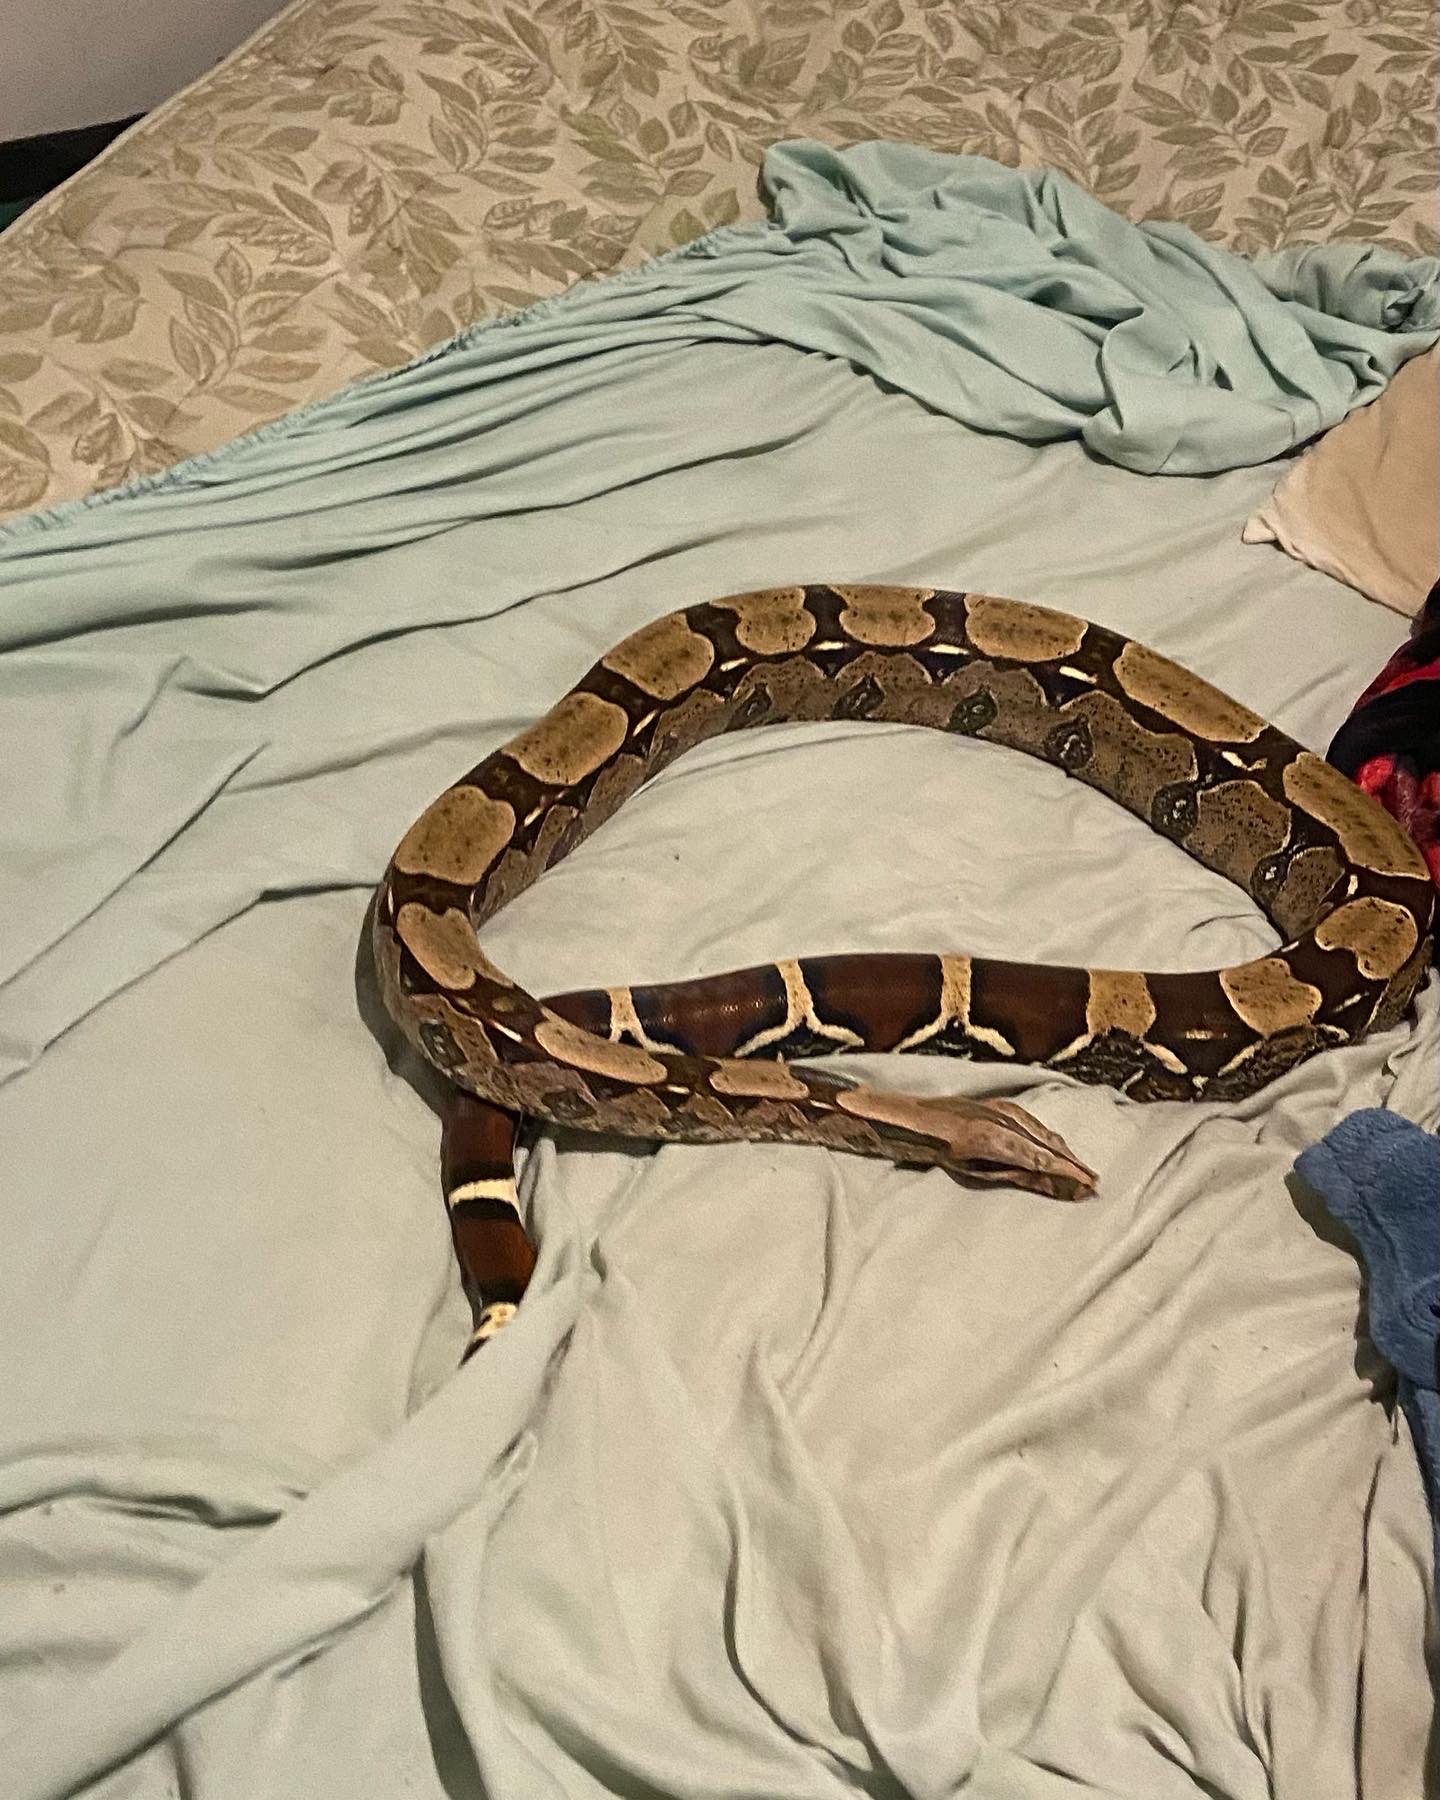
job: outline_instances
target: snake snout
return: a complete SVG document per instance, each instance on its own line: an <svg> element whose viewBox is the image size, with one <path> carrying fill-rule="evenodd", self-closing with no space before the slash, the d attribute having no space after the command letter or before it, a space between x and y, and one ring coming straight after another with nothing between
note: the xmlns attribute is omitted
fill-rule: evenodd
<svg viewBox="0 0 1440 1800"><path fill-rule="evenodd" d="M1066 1143L1026 1110L1010 1101L974 1101L955 1096L917 1096L882 1092L866 1086L849 1091L841 1103L847 1110L940 1147L941 1154L928 1158L961 1180L1012 1185L1067 1201L1086 1198L1095 1191L1097 1175L1075 1157Z"/></svg>
<svg viewBox="0 0 1440 1800"><path fill-rule="evenodd" d="M953 1097L933 1100L937 1123L948 1122L946 1167L960 1179L1011 1185L1068 1202L1090 1197L1096 1189L1097 1174L1076 1158L1065 1141L1019 1105L1006 1101L976 1102Z"/></svg>

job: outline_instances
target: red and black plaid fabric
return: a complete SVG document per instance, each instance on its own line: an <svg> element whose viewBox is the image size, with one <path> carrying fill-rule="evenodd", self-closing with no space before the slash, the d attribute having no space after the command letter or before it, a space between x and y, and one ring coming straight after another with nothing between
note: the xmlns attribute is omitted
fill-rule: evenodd
<svg viewBox="0 0 1440 1800"><path fill-rule="evenodd" d="M1359 699L1329 748L1328 760L1373 796L1403 824L1422 850L1435 881L1440 887L1440 584L1431 590L1410 641L1396 652Z"/></svg>

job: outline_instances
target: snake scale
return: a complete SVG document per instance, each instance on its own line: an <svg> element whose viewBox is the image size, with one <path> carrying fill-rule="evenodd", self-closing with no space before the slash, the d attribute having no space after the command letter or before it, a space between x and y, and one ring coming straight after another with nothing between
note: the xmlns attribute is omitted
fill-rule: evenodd
<svg viewBox="0 0 1440 1800"><path fill-rule="evenodd" d="M1426 971L1435 892L1422 857L1400 825L1337 770L1201 679L1135 641L1075 616L992 595L918 587L807 585L733 595L660 617L611 650L546 714L437 797L400 842L376 895L371 937L385 1005L413 1044L453 1085L444 1146L445 1183L462 1266L483 1307L472 1349L512 1316L535 1260L516 1208L511 1153L521 1116L642 1139L693 1143L752 1140L815 1144L1078 1199L1096 1178L1018 1105L907 1096L793 1067L792 1059L849 1050L931 1052L1041 1066L1148 1101L1242 1098L1315 1053L1400 1020ZM1222 971L1159 973L1002 962L947 953L812 957L655 988L619 988L536 1000L496 967L480 948L476 930L684 751L720 733L779 721L871 720L941 727L1034 754L1109 796L1251 895L1284 941L1270 953Z"/></svg>

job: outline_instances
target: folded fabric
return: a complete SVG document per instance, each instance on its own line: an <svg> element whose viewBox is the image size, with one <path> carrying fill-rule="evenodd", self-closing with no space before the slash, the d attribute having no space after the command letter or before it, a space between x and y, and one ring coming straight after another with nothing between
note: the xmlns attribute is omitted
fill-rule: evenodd
<svg viewBox="0 0 1440 1800"><path fill-rule="evenodd" d="M1432 1512L1440 1580L1440 1398L1436 1359L1440 1359L1440 1139L1393 1113L1378 1108L1355 1111L1295 1161L1296 1171L1358 1242L1368 1273L1368 1335L1398 1374L1398 1398L1411 1426Z"/></svg>
<svg viewBox="0 0 1440 1800"><path fill-rule="evenodd" d="M1411 640L1397 650L1360 698L1330 744L1327 759L1357 782L1406 827L1424 854L1433 877L1440 886L1440 584L1432 586Z"/></svg>
<svg viewBox="0 0 1440 1800"><path fill-rule="evenodd" d="M784 333L791 342L849 357L887 378L871 358L877 343L913 348L907 392L968 424L1029 440L1078 435L1097 455L1143 473L1201 473L1270 460L1327 428L1380 390L1402 364L1440 337L1440 262L1347 243L1307 247L1246 261L1173 222L1127 222L1063 175L899 145L868 142L843 152L805 141L781 145L767 156L761 177L775 223L802 254L820 233L833 253L817 266L826 296ZM726 299L725 317L749 320L760 290L750 286ZM872 327L876 300L892 315Z"/></svg>

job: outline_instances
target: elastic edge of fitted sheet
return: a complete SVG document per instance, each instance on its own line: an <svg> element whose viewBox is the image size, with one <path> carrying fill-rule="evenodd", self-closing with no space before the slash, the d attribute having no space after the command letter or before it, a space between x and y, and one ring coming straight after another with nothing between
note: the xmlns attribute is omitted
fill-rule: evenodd
<svg viewBox="0 0 1440 1800"><path fill-rule="evenodd" d="M20 538L67 525L71 520L104 506L182 485L196 474L222 466L226 460L265 442L280 439L357 394L378 389L444 357L464 351L491 330L516 328L564 311L566 307L601 290L624 287L653 274L658 269L771 229L764 221L724 225L631 267L578 281L523 308L481 318L401 364L355 378L334 390L206 451L196 453L167 468L136 477L127 482L0 521L0 551Z"/></svg>

